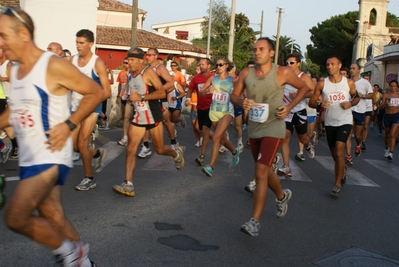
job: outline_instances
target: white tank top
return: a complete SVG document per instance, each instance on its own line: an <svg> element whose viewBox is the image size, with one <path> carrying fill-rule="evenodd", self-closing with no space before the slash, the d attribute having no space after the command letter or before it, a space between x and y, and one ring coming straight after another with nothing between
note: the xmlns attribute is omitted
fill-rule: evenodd
<svg viewBox="0 0 399 267"><path fill-rule="evenodd" d="M65 145L61 151L53 152L47 148L46 142L48 138L45 132L68 119L70 115L68 92L61 96L52 95L48 90L46 80L49 58L55 55L50 52L44 52L32 69L22 80L17 79L19 64L15 63L12 68L10 73L11 89L9 100L10 115L9 120L16 133L19 149L19 165L26 167L34 165L47 164L61 164L72 168L72 140L71 135L67 140Z"/></svg>
<svg viewBox="0 0 399 267"><path fill-rule="evenodd" d="M357 92L358 92L365 96L366 95L373 92L372 89L371 85L368 81L363 78L361 78L355 82L355 84ZM371 111L372 109L371 99L368 107L368 100L364 99L360 99L358 104L352 108L352 110L358 113L364 113L367 111Z"/></svg>
<svg viewBox="0 0 399 267"><path fill-rule="evenodd" d="M78 60L79 56L78 54L73 57L72 64L78 68L81 72L96 82L101 86L99 76L95 71L95 64L98 57L97 55L93 54L91 58L87 64L81 68L78 64ZM76 92L72 92L71 101L72 106L71 111L75 112L79 106L81 101L83 97L84 96Z"/></svg>
<svg viewBox="0 0 399 267"><path fill-rule="evenodd" d="M284 92L283 101L284 105L287 105L293 101L289 95L291 93L297 93L298 91L298 89L288 84L287 83L284 87ZM301 110L306 109L306 99L303 99L289 112L294 113L295 113ZM299 79L302 76L303 72L302 72L298 74Z"/></svg>
<svg viewBox="0 0 399 267"><path fill-rule="evenodd" d="M0 76L3 77L8 77L9 75L7 73L7 67L9 60L7 60L1 65L0 66ZM10 95L11 85L10 87L10 82L4 82L3 80L2 84L5 95L8 96Z"/></svg>
<svg viewBox="0 0 399 267"><path fill-rule="evenodd" d="M329 100L331 104L329 108L326 108L325 115L325 126L340 126L348 124L352 125L353 118L351 109L344 110L339 104L346 101L352 101L349 93L350 89L348 83L347 78L342 76L342 80L338 83L331 83L328 77L324 81L324 85L322 95L323 100Z"/></svg>

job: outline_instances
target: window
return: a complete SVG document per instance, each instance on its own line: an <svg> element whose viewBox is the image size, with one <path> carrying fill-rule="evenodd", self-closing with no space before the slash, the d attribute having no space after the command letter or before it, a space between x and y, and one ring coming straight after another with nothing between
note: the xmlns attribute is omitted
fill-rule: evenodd
<svg viewBox="0 0 399 267"><path fill-rule="evenodd" d="M189 32L187 31L176 31L176 39L183 40L188 40L188 36Z"/></svg>

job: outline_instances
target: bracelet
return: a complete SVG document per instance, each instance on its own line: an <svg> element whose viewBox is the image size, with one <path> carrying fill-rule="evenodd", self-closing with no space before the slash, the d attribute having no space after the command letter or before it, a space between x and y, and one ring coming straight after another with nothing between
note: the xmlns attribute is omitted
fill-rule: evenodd
<svg viewBox="0 0 399 267"><path fill-rule="evenodd" d="M71 132L72 131L77 128L76 124L72 123L68 118L65 122L69 128Z"/></svg>

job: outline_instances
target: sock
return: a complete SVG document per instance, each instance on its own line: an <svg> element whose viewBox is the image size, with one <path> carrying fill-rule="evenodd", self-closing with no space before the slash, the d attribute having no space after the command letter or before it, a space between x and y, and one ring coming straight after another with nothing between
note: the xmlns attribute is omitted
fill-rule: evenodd
<svg viewBox="0 0 399 267"><path fill-rule="evenodd" d="M144 142L144 145L148 150L149 146L149 142L147 141L148 142Z"/></svg>
<svg viewBox="0 0 399 267"><path fill-rule="evenodd" d="M92 180L95 178L93 177L85 176L85 178L88 178Z"/></svg>
<svg viewBox="0 0 399 267"><path fill-rule="evenodd" d="M238 144L242 144L242 138L238 138Z"/></svg>
<svg viewBox="0 0 399 267"><path fill-rule="evenodd" d="M63 241L63 242L60 247L55 250L52 251L54 255L63 255L68 253L71 252L74 248L75 247L71 241L67 240Z"/></svg>
<svg viewBox="0 0 399 267"><path fill-rule="evenodd" d="M298 155L299 153L299 155L303 154L303 151L299 151Z"/></svg>
<svg viewBox="0 0 399 267"><path fill-rule="evenodd" d="M18 146L16 138L13 138L12 140L11 138L11 142L13 146L13 148L17 148Z"/></svg>
<svg viewBox="0 0 399 267"><path fill-rule="evenodd" d="M127 135L124 135L123 138L125 140L129 139L128 138Z"/></svg>
<svg viewBox="0 0 399 267"><path fill-rule="evenodd" d="M171 139L171 144L174 145L177 143L176 138L175 139Z"/></svg>

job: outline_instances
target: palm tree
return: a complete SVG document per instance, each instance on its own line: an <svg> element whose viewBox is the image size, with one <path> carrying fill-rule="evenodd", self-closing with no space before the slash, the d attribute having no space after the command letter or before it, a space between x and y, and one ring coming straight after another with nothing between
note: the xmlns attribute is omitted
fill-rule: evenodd
<svg viewBox="0 0 399 267"><path fill-rule="evenodd" d="M302 53L299 45L295 43L295 40L290 37L286 36L280 36L279 43L279 52L277 65L285 65L285 61L287 56L291 53L296 53L301 55ZM277 40L276 38L274 35L272 41L273 41L275 45Z"/></svg>

